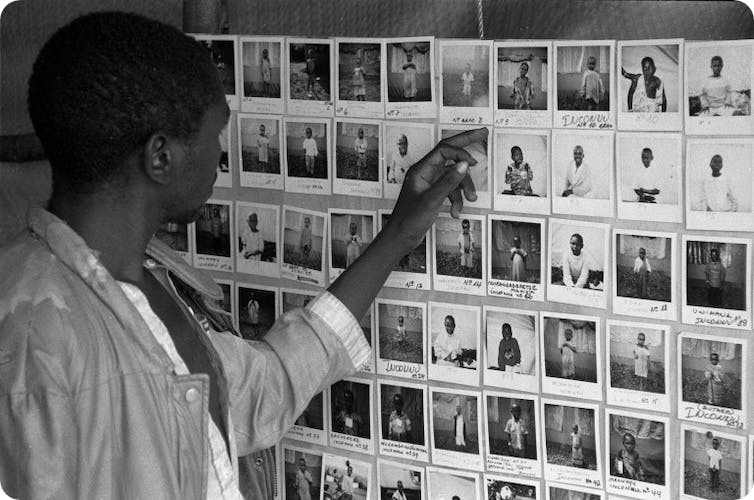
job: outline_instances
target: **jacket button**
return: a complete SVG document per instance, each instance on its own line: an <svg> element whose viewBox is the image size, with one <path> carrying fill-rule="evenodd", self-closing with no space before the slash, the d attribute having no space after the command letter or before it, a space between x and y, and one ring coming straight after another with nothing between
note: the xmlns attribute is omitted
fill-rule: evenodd
<svg viewBox="0 0 754 500"><path fill-rule="evenodd" d="M196 388L192 387L186 391L185 395L185 399L188 403L192 403L198 400L200 395L199 392Z"/></svg>
<svg viewBox="0 0 754 500"><path fill-rule="evenodd" d="M261 457L257 457L255 461L255 465L258 467L261 467L264 463L264 459Z"/></svg>

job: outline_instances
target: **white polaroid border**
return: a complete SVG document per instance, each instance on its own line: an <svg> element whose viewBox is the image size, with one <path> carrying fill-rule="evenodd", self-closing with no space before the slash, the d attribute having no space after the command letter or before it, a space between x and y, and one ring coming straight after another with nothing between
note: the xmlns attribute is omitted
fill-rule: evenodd
<svg viewBox="0 0 754 500"><path fill-rule="evenodd" d="M438 89L440 108L440 123L469 124L493 124L493 114L492 107L493 101L491 88L493 81L493 40L486 40L438 39L438 66L440 78ZM444 101L444 84L446 78L454 79L453 84L457 87L464 85L458 74L453 74L453 78L445 73L444 55L446 50L455 47L479 48L486 49L488 53L487 70L488 74L487 85L487 106L445 106ZM472 86L479 86L479 82L474 82Z"/></svg>
<svg viewBox="0 0 754 500"><path fill-rule="evenodd" d="M741 159L745 170L752 172L754 168L754 146L750 137L748 138L688 138L686 142L686 225L688 229L701 229L709 231L741 231L754 232L754 173L750 173L751 177L749 186L751 208L749 212L720 212L693 210L692 206L691 193L699 189L698 178L694 179L692 173L691 159L699 156L693 150L697 147L711 146L740 145L748 148L748 157ZM728 182L736 183L732 179L728 173ZM724 158L724 164L730 160Z"/></svg>
<svg viewBox="0 0 754 500"><path fill-rule="evenodd" d="M427 307L425 302L417 302L383 299L379 298L374 301L377 327L377 341L376 345L377 365L377 373L380 375L387 375L407 379L425 381L427 380L427 359L428 345L427 322ZM416 363L391 359L387 359L382 356L380 345L380 329L382 325L380 323L380 306L395 306L418 309L421 310L422 317L421 321L422 327L422 351L423 357L421 363Z"/></svg>
<svg viewBox="0 0 754 500"><path fill-rule="evenodd" d="M337 455L325 452L323 454L321 483L321 499L325 500L325 489L327 473L327 469L334 461L341 468L343 475L347 474L345 464L348 462L352 468L355 465L366 470L367 481L365 499L373 498L372 492L374 491L374 482L373 465L372 461L364 461L355 459L351 456L341 455ZM354 488L359 488L361 484L355 484ZM355 477L358 472L353 475Z"/></svg>
<svg viewBox="0 0 754 500"><path fill-rule="evenodd" d="M237 35L221 34L214 34L192 33L188 35L199 41L229 41L233 42L233 56L234 70L235 94L225 94L227 105L232 110L239 110L242 92L240 73L240 59L239 38Z"/></svg>
<svg viewBox="0 0 754 500"><path fill-rule="evenodd" d="M375 362L375 341L376 337L375 330L376 323L374 302L373 302L365 315L359 322L362 330L365 328L365 318L367 318L369 323L369 329L370 333L368 341L371 348L370 351L369 357L365 363L360 367L358 367L358 372L368 374L375 373L376 369Z"/></svg>
<svg viewBox="0 0 754 500"><path fill-rule="evenodd" d="M545 219L516 217L499 215L490 213L488 217L489 248L487 250L487 268L488 272L487 289L487 294L492 297L496 297L529 301L544 301L545 279L545 247L546 243L545 236ZM495 222L512 222L532 224L538 224L540 228L540 278L539 283L533 283L500 279L492 277L493 267L492 263L493 229ZM507 253L504 249L499 252L507 258ZM528 256L527 260L532 261Z"/></svg>
<svg viewBox="0 0 754 500"><path fill-rule="evenodd" d="M741 495L744 495L746 491L746 467L744 464L747 458L745 451L747 447L746 444L746 437L737 435L731 434L707 427L703 427L682 423L681 422L680 427L679 445L681 449L680 465L679 470L679 483L678 492L680 500L707 500L708 497L701 497L685 492L685 486L686 432L695 432L700 433L713 432L714 437L723 438L729 440L739 442L741 453L741 467L738 472L740 477L740 483L739 490Z"/></svg>
<svg viewBox="0 0 754 500"><path fill-rule="evenodd" d="M396 129L401 130L405 128L410 129L414 129L419 133L423 133L428 135L430 140L426 150L421 149L417 152L410 139L409 141L407 157L408 156L412 165L422 159L435 146L436 138L435 123L409 122L388 122L383 123L383 148L384 160L383 164L384 174L383 197L386 199L397 199L402 187L402 183L394 182L389 182L393 177L388 171L391 166L388 162L389 158L388 151L394 151L397 145L393 142L388 143L389 130Z"/></svg>
<svg viewBox="0 0 754 500"><path fill-rule="evenodd" d="M228 216L230 252L230 256L227 257L218 255L204 254L199 252L196 242L197 232L198 232L194 226L194 243L193 266L201 269L232 272L234 271L235 252L235 242L236 240L234 219L235 215L233 208L233 201L210 198L205 202L205 206L210 204L228 206ZM195 227L197 222L193 222Z"/></svg>
<svg viewBox="0 0 754 500"><path fill-rule="evenodd" d="M286 439L294 440L323 446L327 446L327 440L329 433L328 423L329 419L326 415L330 409L329 396L329 390L322 390L322 417L323 429L318 429L295 424L295 423L289 428L285 435Z"/></svg>
<svg viewBox="0 0 754 500"><path fill-rule="evenodd" d="M481 399L483 396L481 392L477 392L454 388L443 388L430 386L429 400L430 416L430 427L432 458L432 464L477 471L484 471L484 462L482 454L483 447L482 420L483 416ZM471 453L458 451L446 450L437 448L435 441L435 430L434 415L435 411L434 398L435 393L476 398L478 453Z"/></svg>
<svg viewBox="0 0 754 500"><path fill-rule="evenodd" d="M290 117L283 117L283 148L281 151L281 166L284 170L285 188L285 192L296 193L327 195L331 195L331 185L333 158L332 143L332 120L327 118L322 118L312 117L308 118ZM319 178L294 176L290 175L288 157L288 138L287 136L289 123L318 124L325 125L325 136L324 140L327 156L326 167L327 175L325 179Z"/></svg>
<svg viewBox="0 0 754 500"><path fill-rule="evenodd" d="M280 482L282 483L282 489L279 489L282 493L281 497L286 499L293 495L296 490L292 488L294 483L289 483L286 479L286 470L285 463L286 451L298 452L303 454L316 456L323 458L322 450L307 447L305 448L297 445L300 443L293 444L285 441L281 441L276 445L281 448L281 456L279 474L282 478ZM294 466L296 471L298 471L298 465L297 462ZM321 473L320 475L320 482L321 480Z"/></svg>
<svg viewBox="0 0 754 500"><path fill-rule="evenodd" d="M539 397L535 395L516 393L491 391L485 390L483 394L484 400L484 421L486 425L485 439L486 461L486 470L497 473L513 475L517 477L537 478L541 477L542 467L542 456L541 427L539 423L541 418ZM537 458L533 459L495 454L491 452L489 425L489 398L524 399L533 402L532 408L534 413L534 424L529 430L529 437L534 430ZM506 419L502 418L500 422L502 427Z"/></svg>
<svg viewBox="0 0 754 500"><path fill-rule="evenodd" d="M540 420L543 444L542 448L544 452L544 478L572 485L599 488L603 488L602 475L602 459L600 413L600 407L596 404L585 403L580 401L569 401L541 398ZM547 415L545 409L547 405L592 410L594 417L594 434L595 448L596 470L565 465L548 463L546 440L546 423Z"/></svg>
<svg viewBox="0 0 754 500"><path fill-rule="evenodd" d="M333 137L333 143L332 150L334 155L333 160L334 169L332 169L333 185L332 190L333 194L347 195L370 198L382 198L383 175L384 171L383 134L382 121L365 119L354 119L336 118L332 135ZM337 139L339 131L343 124L359 124L376 126L378 130L378 139L377 137L378 151L377 165L378 179L375 181L342 178L338 177Z"/></svg>
<svg viewBox="0 0 754 500"><path fill-rule="evenodd" d="M609 493L642 499L671 500L670 462L671 456L669 452L671 435L670 431L669 418L648 414L643 414L606 408L605 413L605 450L606 480L605 489ZM613 466L613 457L611 453L610 439L611 433L611 419L613 415L647 420L657 423L662 423L664 427L664 478L665 484L661 485L649 482L616 476L611 473Z"/></svg>
<svg viewBox="0 0 754 500"><path fill-rule="evenodd" d="M324 286L325 280L326 257L325 250L328 246L326 243L328 236L328 222L329 214L322 212L314 211L289 205L283 205L281 220L282 229L281 232L281 248L282 252L281 261L281 277L318 286ZM302 214L302 222L304 217L320 217L323 221L322 245L319 249L321 255L320 262L320 270L303 267L299 265L285 261L285 223L288 211Z"/></svg>
<svg viewBox="0 0 754 500"><path fill-rule="evenodd" d="M271 262L259 260L253 260L245 259L243 255L243 249L241 248L236 251L236 272L264 276L280 278L280 267L281 249L279 233L280 231L280 206L246 202L236 201L235 214L236 233L239 238L233 243L238 246L242 235L245 229L246 221L241 221L241 215L262 211L274 213L274 226L273 231L276 248L275 253L275 261Z"/></svg>
<svg viewBox="0 0 754 500"><path fill-rule="evenodd" d="M513 309L484 305L483 310L483 316L485 328L484 355L484 385L523 391L533 393L539 393L540 348L539 344L540 338L540 317L537 311L522 309ZM533 341L534 373L530 375L511 371L494 370L489 367L496 354L489 347L488 335L490 330L501 331L502 325L505 321L500 319L502 315L525 316L533 319L534 323Z"/></svg>
<svg viewBox="0 0 754 500"><path fill-rule="evenodd" d="M619 129L624 130L651 131L679 131L683 129L683 111L685 107L683 103L684 94L682 73L683 69L684 39L652 39L645 40L617 41L617 51L615 76L616 82L615 88L618 95L615 101L617 109ZM637 112L623 111L624 101L627 97L630 86L628 79L622 76L621 71L623 67L623 50L628 47L658 47L661 46L678 46L677 77L677 85L670 89L666 87L662 75L657 76L662 80L666 96L669 90L676 96L677 112ZM641 59L637 59L638 69L637 73L641 74ZM644 80L641 76L638 85ZM670 100L666 97L666 100L670 106Z"/></svg>
<svg viewBox="0 0 754 500"><path fill-rule="evenodd" d="M552 185L551 189L552 207L552 213L597 217L614 217L615 182L614 175L614 157L615 133L611 131L578 131L553 129L552 134L552 140L550 150L552 170L549 174ZM598 156L586 149L582 165L587 164L591 170L589 174L592 178L592 183L598 177L607 174L608 180L608 198L590 198L573 196L563 197L562 194L564 185L555 183L564 179L566 175L555 175L555 169L566 170L573 161L572 152L576 145L584 145L583 140L601 140L606 151L600 151ZM569 140L567 149L569 153L568 159L562 158L555 159L555 153L560 151L559 142Z"/></svg>
<svg viewBox="0 0 754 500"><path fill-rule="evenodd" d="M613 233L613 256L611 260L613 264L612 289L613 313L624 315L640 316L646 319L676 321L678 305L677 291L678 275L676 239L675 233L653 232L614 228ZM671 294L669 302L657 300L618 296L618 235L636 236L654 238L670 239L671 279L670 290Z"/></svg>
<svg viewBox="0 0 754 500"><path fill-rule="evenodd" d="M433 289L438 291L485 296L487 280L487 258L485 254L488 250L486 232L487 221L485 215L464 214L458 219L453 219L448 213L441 213L432 228L432 269ZM475 221L480 224L481 239L475 242L475 248L481 248L481 257L479 263L482 271L480 278L470 277L472 278L439 274L437 263L437 249L438 243L437 226L439 221L457 221L459 231L463 219L467 219L471 222ZM454 245L456 258L460 260L460 254Z"/></svg>
<svg viewBox="0 0 754 500"><path fill-rule="evenodd" d="M613 320L608 320L606 336L606 355L605 359L607 383L607 404L628 407L641 410L645 410L667 412L671 412L670 393L669 387L670 383L670 343L672 339L670 331L670 326L666 325L641 323ZM661 331L663 338L663 369L662 377L664 381L665 394L613 387L611 369L611 335L613 327L625 327ZM653 373L652 377L660 377L658 373Z"/></svg>
<svg viewBox="0 0 754 500"><path fill-rule="evenodd" d="M616 199L618 207L618 217L622 219L636 220L644 222L651 221L681 223L683 218L683 186L682 181L683 159L683 136L679 133L645 133L630 133L618 132L616 136L615 146L616 150ZM642 140L646 147L651 147L656 156L659 147L673 141L673 152L674 164L669 166L674 170L670 173L677 200L676 204L654 203L641 203L637 201L624 201L622 193L624 181L628 181L627 164L633 164L641 166L640 151L631 150L631 159L627 158L629 154L626 142ZM666 166L655 163L654 168L664 169ZM664 171L659 175L667 176L668 172Z"/></svg>
<svg viewBox="0 0 754 500"><path fill-rule="evenodd" d="M541 311L540 325L540 363L542 379L542 392L558 395L564 397L574 397L598 401L602 400L603 373L602 368L602 318L595 316L588 316L554 312ZM596 382L591 382L548 376L546 369L546 357L545 338L546 322L548 318L558 321L563 319L593 322L595 326L595 356Z"/></svg>
<svg viewBox="0 0 754 500"><path fill-rule="evenodd" d="M517 475L513 476L503 476L485 473L483 476L484 483L483 488L485 494L485 498L497 498L490 495L490 489L491 483L498 481L512 484L520 486L528 486L534 490L535 495L531 500L544 500L542 489L541 482L537 480L525 479Z"/></svg>
<svg viewBox="0 0 754 500"><path fill-rule="evenodd" d="M485 152L486 158L481 158L479 154L480 148L471 150L464 148L478 163L481 159L487 162L487 173L486 178L477 174L479 164L470 167L468 175L475 181L477 200L474 201L464 200L464 207L487 209L492 209L493 191L493 140L494 135L492 127L487 126L488 134L487 148ZM443 140L443 131L450 131L454 135L467 131L474 130L481 127L478 127L465 125L441 124L438 131L439 135L438 139ZM486 181L486 190L482 190L480 181ZM443 203L449 207L451 202L447 199Z"/></svg>
<svg viewBox="0 0 754 500"><path fill-rule="evenodd" d="M369 415L370 419L369 424L369 438L362 438L357 436L353 436L333 431L334 427L332 418L334 399L332 393L332 385L327 388L328 396L328 406L326 410L327 416L327 423L329 431L329 443L330 447L373 455L375 454L374 443L375 430L374 413L374 382L372 379L360 378L345 378L341 380L344 381L366 385L369 387Z"/></svg>
<svg viewBox="0 0 754 500"><path fill-rule="evenodd" d="M286 151L284 144L284 138L282 134L282 116L239 113L237 116L238 154L240 187L260 188L282 190L284 189L284 168ZM243 122L247 120L268 121L275 123L276 134L278 138L279 146L279 173L272 173L245 171L243 167Z"/></svg>
<svg viewBox="0 0 754 500"><path fill-rule="evenodd" d="M378 38L337 38L335 42L335 53L336 57L335 72L335 112L336 116L356 117L378 119L384 119L386 95L387 95L383 76L386 71L386 47L382 40ZM340 44L367 44L379 46L380 52L380 101L376 102L372 101L362 101L346 99L342 99L340 95L340 86L341 82L340 73L341 55Z"/></svg>
<svg viewBox="0 0 754 500"><path fill-rule="evenodd" d="M678 418L703 425L721 426L733 430L741 430L746 427L747 417L748 371L748 343L746 339L716 335L709 335L686 332L680 332L677 339L677 349L678 411ZM717 406L711 403L706 404L687 401L683 400L683 342L686 338L714 342L721 342L741 345L741 409L736 409Z"/></svg>
<svg viewBox="0 0 754 500"><path fill-rule="evenodd" d="M428 408L427 386L422 384L418 384L400 381L396 381L384 379L378 379L378 395L380 398L380 409L382 405L381 399L383 386L399 386L421 391L422 396L423 412L422 418L424 431L423 438L424 445L403 442L382 438L383 418L383 412L378 410L380 435L379 436L379 452L381 456L386 456L409 460L425 462L429 462L428 420L427 422Z"/></svg>
<svg viewBox="0 0 754 500"><path fill-rule="evenodd" d="M544 500L556 500L550 493L550 488L557 488L583 494L582 498L588 498L593 500L592 495L597 497L599 500L603 500L605 494L603 490L598 490L576 486L569 484L560 484L555 482L547 481L545 484L546 496ZM610 500L623 500L611 497ZM588 497L585 495L591 495Z"/></svg>
<svg viewBox="0 0 754 500"><path fill-rule="evenodd" d="M221 161L218 162L217 175L214 185L217 188L232 188L233 183L232 166L234 164L232 155L236 153L232 147L233 128L237 120L230 114L228 120L219 137L222 153L225 153L227 158L227 170L223 171L220 167Z"/></svg>
<svg viewBox="0 0 754 500"><path fill-rule="evenodd" d="M436 84L435 71L435 41L434 37L408 37L388 38L383 40L386 48L386 69L383 73L383 87L385 90L385 118L392 119L435 118L437 110L436 97L437 93L435 89ZM421 42L429 43L428 59L430 66L430 87L431 101L410 101L406 102L402 101L396 102L390 101L388 89L388 75L390 70L388 58L391 54L387 47L391 44L408 43L416 43Z"/></svg>
<svg viewBox="0 0 754 500"><path fill-rule="evenodd" d="M283 82L287 81L287 70L289 65L285 59L285 52L283 44L284 37L276 36L239 36L240 53L241 105L241 111L247 113L283 114L284 110L284 103L283 94L285 86ZM280 97L245 96L245 89L246 79L244 69L244 56L245 44L253 44L255 43L262 43L277 44L279 53L280 63Z"/></svg>
<svg viewBox="0 0 754 500"><path fill-rule="evenodd" d="M377 484L380 491L377 498L384 498L381 493L381 485L383 478L383 473L387 467L394 468L400 470L403 474L407 473L413 477L417 473L421 480L419 491L420 497L416 500L426 500L427 478L425 467L421 466L417 466L401 462L396 462L379 458L377 461L378 476L377 477ZM405 486L406 481L403 481Z"/></svg>
<svg viewBox="0 0 754 500"><path fill-rule="evenodd" d="M427 476L427 496L429 500L437 498L448 498L446 497L438 497L436 493L433 495L431 476L433 474L455 476L473 480L474 482L475 497L468 500L481 500L487 496L480 496L480 481L479 474L456 469L447 469L429 466L426 468ZM466 500L465 496L462 500Z"/></svg>
<svg viewBox="0 0 754 500"><path fill-rule="evenodd" d="M754 40L717 40L715 41L702 41L692 42L688 41L685 43L684 100L685 132L689 135L754 135L754 117L751 113L747 116L690 116L690 102L689 83L691 79L689 73L692 69L689 64L692 52L698 49L704 50L708 48L717 49L728 47L739 47L750 52L750 65L751 74L749 78L749 84L754 83ZM704 68L709 73L709 66ZM723 76L726 70L723 68Z"/></svg>
<svg viewBox="0 0 754 500"><path fill-rule="evenodd" d="M477 387L480 377L482 360L481 351L481 325L480 321L481 307L470 305L437 302L429 301L427 309L427 359L428 379ZM433 348L432 333L433 317L438 324L443 324L447 311L465 311L467 316L473 315L476 323L470 326L476 331L476 367L463 368L449 365L432 363L432 352ZM466 329L470 325L460 325L456 324L457 329ZM442 312L438 315L439 308ZM439 334L444 333L444 328Z"/></svg>
<svg viewBox="0 0 754 500"><path fill-rule="evenodd" d="M334 104L335 100L333 94L335 78L335 69L336 61L334 55L334 40L325 38L297 38L291 37L285 39L285 70L286 78L282 87L284 89L286 105L286 113L290 115L296 115L326 117L332 117L334 112ZM291 45L307 45L305 44L320 45L327 45L329 49L329 74L330 90L329 88L330 99L326 101L307 99L291 98L291 78L292 72L291 67Z"/></svg>
<svg viewBox="0 0 754 500"><path fill-rule="evenodd" d="M493 163L494 167L493 184L493 202L495 211L546 215L550 215L551 185L550 177L551 147L550 131L531 129L524 130L508 129L495 129L494 136ZM511 142L515 142L516 137L524 138L540 136L544 138L546 146L546 155L543 163L538 165L534 170L533 175L543 177L545 181L545 196L526 196L503 194L506 189L505 178L507 167L511 162L510 151L507 147ZM526 161L526 152L524 147L524 161Z"/></svg>
<svg viewBox="0 0 754 500"><path fill-rule="evenodd" d="M686 257L682 259L682 284L681 288L682 322L707 327L716 327L743 330L752 330L752 279L751 256L752 239L732 238L725 235L715 236L683 234L681 254ZM706 306L689 305L687 296L688 258L688 245L690 241L712 242L742 244L746 246L745 271L745 310L738 310Z"/></svg>
<svg viewBox="0 0 754 500"><path fill-rule="evenodd" d="M335 267L333 263L333 249L332 240L333 236L332 225L332 217L335 215L352 215L366 217L371 217L372 221L372 238L369 244L373 241L377 234L377 216L375 211L358 210L335 208L329 208L327 220L328 227L329 243L326 247L328 250L328 257L329 277L330 283L334 282L347 268ZM369 245L361 242L360 252L364 252Z"/></svg>
<svg viewBox="0 0 754 500"><path fill-rule="evenodd" d="M550 68L553 60L552 42L539 40L530 40L526 41L511 41L495 42L494 47L495 64L494 68L495 74L493 91L494 95L495 117L494 126L499 127L546 128L553 128L553 103L558 101L553 99L553 73ZM545 49L548 68L546 71L547 109L543 110L527 110L501 109L499 101L500 74L499 67L501 54L499 50L507 48L532 48Z"/></svg>
<svg viewBox="0 0 754 500"><path fill-rule="evenodd" d="M581 306L585 306L606 309L610 272L608 265L610 248L610 224L596 223L579 220L570 220L550 218L548 232L549 237L547 267L547 297L549 301L559 302ZM552 249L553 229L554 223L571 228L589 228L598 229L603 232L605 254L603 258L603 289L579 288L553 284L552 279L553 253Z"/></svg>
<svg viewBox="0 0 754 500"><path fill-rule="evenodd" d="M235 329L238 330L237 317L237 306L235 282L230 279L224 279L213 277L213 279L218 285L222 285L229 286L230 311L229 313L232 317L232 323Z"/></svg>
<svg viewBox="0 0 754 500"><path fill-rule="evenodd" d="M425 273L419 273L393 270L387 279L384 286L388 287L415 290L431 290L431 279L430 275L431 261L430 253L431 249L430 240L430 231L427 231L424 239L425 247ZM388 217L392 214L392 210L379 209L378 212L378 230L381 232L384 226L383 221L383 216Z"/></svg>
<svg viewBox="0 0 754 500"><path fill-rule="evenodd" d="M558 128L600 130L598 129L615 129L616 125L615 114L616 105L615 90L616 86L615 61L615 40L571 40L567 41L553 41L553 79L554 127ZM559 67L558 49L568 47L609 47L609 58L608 69L610 77L609 85L603 85L609 97L608 111L564 110L558 110L558 83L557 78ZM604 68L599 67L600 72L604 72Z"/></svg>

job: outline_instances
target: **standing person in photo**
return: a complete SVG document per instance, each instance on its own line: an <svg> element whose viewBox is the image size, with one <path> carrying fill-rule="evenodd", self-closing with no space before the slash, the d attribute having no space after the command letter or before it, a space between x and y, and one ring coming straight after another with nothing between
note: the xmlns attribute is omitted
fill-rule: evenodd
<svg viewBox="0 0 754 500"><path fill-rule="evenodd" d="M258 149L258 158L260 171L264 173L268 172L269 156L269 147L270 141L266 134L266 128L264 124L260 124L259 129L259 133L256 138L256 141Z"/></svg>
<svg viewBox="0 0 754 500"><path fill-rule="evenodd" d="M726 278L726 268L720 259L720 251L716 248L710 249L710 260L705 267L705 281L707 288L707 296L710 307L722 307L724 300Z"/></svg>
<svg viewBox="0 0 754 500"><path fill-rule="evenodd" d="M464 417L462 413L462 407L459 403L456 407L456 413L453 417L454 427L454 436L455 444L456 448L460 451L465 451L467 446L466 437L466 423Z"/></svg>
<svg viewBox="0 0 754 500"><path fill-rule="evenodd" d="M637 336L637 343L634 345L632 353L634 358L634 376L639 380L639 390L642 391L646 390L650 363L650 349L645 345L646 337L644 333L640 332Z"/></svg>
<svg viewBox="0 0 754 500"><path fill-rule="evenodd" d="M406 55L406 62L402 67L404 74L403 84L404 86L404 97L407 101L411 101L415 100L417 94L416 77L417 70L416 65L413 61L413 54L409 52Z"/></svg>
<svg viewBox="0 0 754 500"><path fill-rule="evenodd" d="M390 440L405 442L409 441L409 438L412 427L411 419L403 412L403 397L399 394L395 394L393 398L393 404L394 408L389 417L389 429L388 436Z"/></svg>
<svg viewBox="0 0 754 500"><path fill-rule="evenodd" d="M467 63L465 66L465 71L461 74L462 91L462 95L468 107L471 105L472 97L472 84L474 81L474 75L471 69L471 65Z"/></svg>
<svg viewBox="0 0 754 500"><path fill-rule="evenodd" d="M638 255L634 262L634 274L636 275L637 279L638 294L640 298L649 298L649 293L648 288L650 275L652 271L650 262L646 255L646 248L639 248Z"/></svg>
<svg viewBox="0 0 754 500"><path fill-rule="evenodd" d="M473 234L470 231L470 222L467 218L462 221L462 230L457 239L460 253L460 265L464 273L470 274L474 267L473 260L475 248L475 242Z"/></svg>
<svg viewBox="0 0 754 500"><path fill-rule="evenodd" d="M502 326L502 338L498 346L498 368L503 371L511 371L515 373L520 373L521 353L518 341L513 337L511 324L505 322Z"/></svg>
<svg viewBox="0 0 754 500"><path fill-rule="evenodd" d="M511 456L518 457L522 457L524 456L527 444L528 429L526 425L521 419L521 407L514 404L511 408L511 417L506 423L504 431L508 437L508 444Z"/></svg>
<svg viewBox="0 0 754 500"><path fill-rule="evenodd" d="M711 405L722 406L724 394L724 378L725 374L722 367L719 363L719 354L715 352L711 352L709 356L710 364L705 368L704 376L707 381L707 403Z"/></svg>
<svg viewBox="0 0 754 500"><path fill-rule="evenodd" d="M308 126L305 131L305 137L303 141L302 146L305 152L305 168L308 175L313 177L315 172L315 164L318 153L318 149L316 141L312 136L312 129Z"/></svg>
<svg viewBox="0 0 754 500"><path fill-rule="evenodd" d="M590 111L598 109L599 105L604 99L606 92L601 77L597 71L595 71L597 64L596 56L589 56L587 62L587 68L583 74L579 93L585 104L584 109Z"/></svg>
<svg viewBox="0 0 754 500"><path fill-rule="evenodd" d="M296 473L294 486L298 496L298 500L312 500L311 493L311 487L313 480L311 473L307 468L305 457L300 457L298 463L299 467Z"/></svg>
<svg viewBox="0 0 754 500"><path fill-rule="evenodd" d="M515 79L513 83L513 93L510 97L514 99L514 109L521 110L527 110L531 109L531 102L534 96L533 87L531 81L527 76L529 69L529 64L526 62L522 62L520 66L520 76Z"/></svg>

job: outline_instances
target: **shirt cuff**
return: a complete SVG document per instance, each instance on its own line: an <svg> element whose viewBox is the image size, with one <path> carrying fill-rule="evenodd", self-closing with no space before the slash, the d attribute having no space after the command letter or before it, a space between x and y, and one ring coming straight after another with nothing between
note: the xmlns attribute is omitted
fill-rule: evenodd
<svg viewBox="0 0 754 500"><path fill-rule="evenodd" d="M317 316L328 325L340 340L347 352L354 366L359 369L366 363L371 355L371 348L358 321L346 306L340 300L330 293L326 291L305 306L309 311Z"/></svg>

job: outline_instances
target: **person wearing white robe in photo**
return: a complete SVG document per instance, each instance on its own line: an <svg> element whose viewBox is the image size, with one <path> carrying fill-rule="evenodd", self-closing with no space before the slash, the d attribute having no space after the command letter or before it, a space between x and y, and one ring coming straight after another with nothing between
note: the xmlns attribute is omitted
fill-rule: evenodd
<svg viewBox="0 0 754 500"><path fill-rule="evenodd" d="M592 187L592 180L589 166L583 161L585 156L584 151L582 146L576 145L573 151L573 159L567 166L564 189L562 193L563 198L571 196L585 198L593 198Z"/></svg>
<svg viewBox="0 0 754 500"><path fill-rule="evenodd" d="M562 266L563 283L566 287L585 288L589 275L589 269L585 261L582 250L584 245L582 236L578 233L574 233L570 239L570 251L564 259Z"/></svg>

